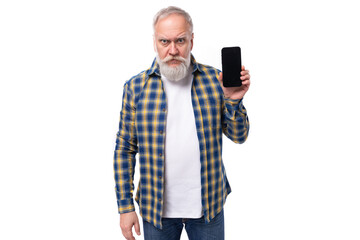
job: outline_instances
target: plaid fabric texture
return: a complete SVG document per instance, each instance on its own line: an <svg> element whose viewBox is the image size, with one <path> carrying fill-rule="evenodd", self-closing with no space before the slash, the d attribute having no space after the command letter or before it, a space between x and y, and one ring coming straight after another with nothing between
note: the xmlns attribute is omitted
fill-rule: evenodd
<svg viewBox="0 0 360 240"><path fill-rule="evenodd" d="M133 77L124 84L122 107L120 114L119 130L117 134L114 156L114 163L115 187L119 213L135 211L133 199L134 181L134 172L136 161L137 152L139 159L140 178L135 199L139 207L140 214L145 221L152 223L155 227L162 229L161 217L162 212L164 181L164 163L166 119L167 109L166 97L158 65L155 58L150 69L144 71ZM218 78L220 71L212 67L200 64L191 56L193 68L193 80L191 90L192 101L199 143L201 168L201 186L202 201L205 223L209 223L223 208L227 196L231 191L222 159L222 132L235 143L243 143L247 138L249 130L249 123L246 111L241 100L225 99Z"/></svg>

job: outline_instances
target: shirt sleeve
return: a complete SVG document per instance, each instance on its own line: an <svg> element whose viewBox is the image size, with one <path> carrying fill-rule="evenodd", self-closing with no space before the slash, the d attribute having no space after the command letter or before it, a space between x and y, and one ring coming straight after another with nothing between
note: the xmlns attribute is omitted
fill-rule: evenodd
<svg viewBox="0 0 360 240"><path fill-rule="evenodd" d="M249 122L246 109L243 104L243 99L235 100L224 97L222 116L223 121L222 126L224 134L231 140L236 143L241 143L245 142L248 136L249 128Z"/></svg>
<svg viewBox="0 0 360 240"><path fill-rule="evenodd" d="M138 151L135 123L135 116L136 110L131 90L128 83L125 83L124 88L122 102L122 107L120 115L119 129L117 133L116 144L114 155L114 175L116 184L115 188L118 206L118 212L123 213L135 211L133 197L134 184L133 184L136 159L135 157Z"/></svg>

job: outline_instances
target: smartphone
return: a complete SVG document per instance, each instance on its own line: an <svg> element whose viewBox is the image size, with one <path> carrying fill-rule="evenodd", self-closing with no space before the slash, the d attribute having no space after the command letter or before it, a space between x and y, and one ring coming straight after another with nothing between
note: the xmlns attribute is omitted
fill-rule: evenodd
<svg viewBox="0 0 360 240"><path fill-rule="evenodd" d="M241 51L240 47L236 46L238 47L226 47L222 48L222 64L223 82L223 86L226 87L237 87L242 85L242 82L240 78L241 66Z"/></svg>

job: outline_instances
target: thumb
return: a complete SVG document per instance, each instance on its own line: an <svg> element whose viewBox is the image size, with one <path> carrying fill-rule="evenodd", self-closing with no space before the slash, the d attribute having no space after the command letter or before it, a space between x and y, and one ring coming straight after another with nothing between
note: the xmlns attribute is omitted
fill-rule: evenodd
<svg viewBox="0 0 360 240"><path fill-rule="evenodd" d="M137 234L138 235L140 236L141 235L139 221L137 220L134 225L135 231Z"/></svg>
<svg viewBox="0 0 360 240"><path fill-rule="evenodd" d="M219 74L219 79L218 79L221 84L223 84L223 75L221 71Z"/></svg>

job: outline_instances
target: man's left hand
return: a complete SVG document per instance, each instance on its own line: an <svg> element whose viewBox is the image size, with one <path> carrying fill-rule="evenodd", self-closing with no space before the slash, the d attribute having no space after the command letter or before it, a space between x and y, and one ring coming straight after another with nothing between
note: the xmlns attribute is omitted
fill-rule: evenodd
<svg viewBox="0 0 360 240"><path fill-rule="evenodd" d="M244 68L246 67L242 66L242 71L240 72L241 76L240 79L242 82L242 86L238 87L224 87L223 84L223 78L222 71L219 75L219 80L224 93L224 97L236 100L237 99L242 99L248 90L250 86L250 78L249 71Z"/></svg>

